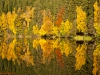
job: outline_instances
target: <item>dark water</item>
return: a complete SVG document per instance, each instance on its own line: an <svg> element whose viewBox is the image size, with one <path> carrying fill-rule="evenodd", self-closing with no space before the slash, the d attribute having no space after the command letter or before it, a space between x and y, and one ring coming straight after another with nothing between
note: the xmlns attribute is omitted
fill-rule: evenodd
<svg viewBox="0 0 100 75"><path fill-rule="evenodd" d="M16 38L10 39L3 38L0 42L0 75L100 75L100 44L96 42L86 42L88 41L80 42L72 40L64 39L44 39L43 38L39 39L35 39L21 38L23 39Z"/></svg>

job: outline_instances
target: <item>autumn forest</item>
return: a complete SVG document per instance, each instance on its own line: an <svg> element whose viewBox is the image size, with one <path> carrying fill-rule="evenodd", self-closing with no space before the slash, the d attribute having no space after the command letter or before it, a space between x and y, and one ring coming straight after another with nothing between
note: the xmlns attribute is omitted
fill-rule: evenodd
<svg viewBox="0 0 100 75"><path fill-rule="evenodd" d="M0 73L1 75L5 74L6 75L10 74L13 75L13 74L20 75L99 75L100 73L100 43L100 13L100 0L0 0Z"/></svg>

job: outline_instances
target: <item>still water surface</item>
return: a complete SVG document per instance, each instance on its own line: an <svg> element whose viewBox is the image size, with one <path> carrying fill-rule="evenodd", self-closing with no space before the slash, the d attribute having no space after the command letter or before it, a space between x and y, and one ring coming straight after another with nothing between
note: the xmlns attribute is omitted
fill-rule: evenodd
<svg viewBox="0 0 100 75"><path fill-rule="evenodd" d="M85 41L83 42L78 42L73 40L63 39L42 39L44 38L38 39L18 38L14 38L10 39L3 38L0 42L0 73L1 75L5 74L5 75L9 74L16 75L100 75L100 44L96 42L89 42Z"/></svg>

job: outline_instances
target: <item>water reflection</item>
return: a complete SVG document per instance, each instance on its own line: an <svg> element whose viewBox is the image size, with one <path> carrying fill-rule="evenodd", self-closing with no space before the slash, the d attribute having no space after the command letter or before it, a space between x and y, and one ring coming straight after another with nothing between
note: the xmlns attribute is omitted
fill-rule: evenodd
<svg viewBox="0 0 100 75"><path fill-rule="evenodd" d="M76 41L65 39L42 39L44 38L36 39L20 38L16 38L10 39L4 38L2 42L0 42L0 56L2 59L0 62L1 65L3 65L2 67L6 66L7 67L3 70L7 71L9 71L5 69L9 67L4 64L4 62L14 65L12 67L16 69L14 72L18 73L18 68L24 67L25 69L30 68L30 75L33 70L36 74L45 75L43 74L48 73L48 75L52 75L50 74L53 73L53 75L55 75L59 73L59 75L63 74L64 75L73 75L74 72L74 75L79 75L77 74L86 75L91 75L91 74L95 75L99 75L100 73L100 54L100 45L98 42L95 48L95 44L91 43L85 42L81 44L80 43L76 43ZM3 61L4 61L2 64L1 62ZM1 67L0 71L2 69ZM11 62L13 63L8 63ZM26 66L28 67L25 67Z"/></svg>
<svg viewBox="0 0 100 75"><path fill-rule="evenodd" d="M93 53L93 67L94 67L92 72L93 72L94 75L100 75L100 44L97 44L96 48Z"/></svg>
<svg viewBox="0 0 100 75"><path fill-rule="evenodd" d="M30 50L29 49L29 43L27 39L18 39L15 44L15 50L17 57L18 55L17 60L18 64L20 64L22 60L23 61L24 61L28 67L28 65L34 65L33 58L33 56Z"/></svg>
<svg viewBox="0 0 100 75"><path fill-rule="evenodd" d="M49 61L48 58L50 58L50 57L53 52L56 56L56 58L59 64L61 65L63 60L62 57L63 53L64 55L64 52L67 57L72 51L72 49L71 44L69 40L62 40L62 41L58 39L54 40L50 40L40 39L36 39L34 40L33 41L33 48L37 49L40 44L41 48L41 49L43 53L43 63L45 63L47 59L48 60L50 63L50 59Z"/></svg>
<svg viewBox="0 0 100 75"><path fill-rule="evenodd" d="M17 63L20 65L20 64L23 60L25 62L27 66L31 64L32 65L34 65L33 60L33 56L30 51L29 48L29 44L26 39L21 40L23 39L18 39L14 38L13 40L9 40L5 38L3 42L1 43L0 48L0 57L1 55L2 59L6 59L5 58L9 61L10 60L12 60L14 64Z"/></svg>
<svg viewBox="0 0 100 75"><path fill-rule="evenodd" d="M86 59L86 52L87 48L86 44L81 44L80 46L80 43L76 49L76 51L77 51L75 55L76 61L75 66L75 70L80 70L83 64L84 65L85 65Z"/></svg>

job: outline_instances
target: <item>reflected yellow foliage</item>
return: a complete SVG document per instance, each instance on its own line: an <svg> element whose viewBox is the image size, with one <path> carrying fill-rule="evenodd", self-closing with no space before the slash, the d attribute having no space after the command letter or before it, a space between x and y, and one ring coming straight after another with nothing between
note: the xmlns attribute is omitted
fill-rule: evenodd
<svg viewBox="0 0 100 75"><path fill-rule="evenodd" d="M75 56L76 60L75 66L75 70L80 70L83 64L84 65L86 61L86 54L87 46L84 44L81 45L78 45L78 47L76 49L77 52Z"/></svg>
<svg viewBox="0 0 100 75"><path fill-rule="evenodd" d="M59 46L59 39L55 39L57 40L52 40L53 49L54 48L58 48Z"/></svg>
<svg viewBox="0 0 100 75"><path fill-rule="evenodd" d="M39 45L39 40L33 40L33 48L37 49Z"/></svg>
<svg viewBox="0 0 100 75"><path fill-rule="evenodd" d="M33 58L33 56L32 56L30 51L28 50L27 50L23 56L22 54L20 58L25 62L26 62L26 64L27 66L31 64L32 65L34 65ZM26 48L28 49L30 48Z"/></svg>
<svg viewBox="0 0 100 75"><path fill-rule="evenodd" d="M29 46L27 40L25 38L24 43L26 48L25 53L23 49L24 54L21 55L20 58L21 59L25 62L26 62L26 64L27 66L31 64L32 65L34 65L33 58L33 57L29 49Z"/></svg>
<svg viewBox="0 0 100 75"><path fill-rule="evenodd" d="M44 51L45 52L44 44L45 45L48 41L49 44L47 45L51 44L52 46L52 48L58 48L59 44L58 41L59 43L59 39L54 40L50 40L40 39L37 39L33 40L33 48L34 48L38 49L37 48L40 44L41 47Z"/></svg>
<svg viewBox="0 0 100 75"><path fill-rule="evenodd" d="M14 39L9 45L7 52L7 58L6 56L7 60L10 60L15 61L17 58L16 54L14 50L15 42L16 44L16 39Z"/></svg>
<svg viewBox="0 0 100 75"><path fill-rule="evenodd" d="M42 54L43 58L43 62L44 64L49 57L50 57L52 52L54 52L54 50L59 48L60 50L61 55L63 55L63 53L65 53L67 57L71 52L72 54L72 49L70 41L63 42L65 41L59 42L60 40L59 39L53 40L37 39L35 40L33 40L33 48L37 49L39 45L40 45L43 52L43 56ZM56 50L56 52L57 52L57 51Z"/></svg>
<svg viewBox="0 0 100 75"><path fill-rule="evenodd" d="M40 38L39 43L41 46L41 47L44 51L45 53L44 45L46 42L46 40L45 39L41 39Z"/></svg>
<svg viewBox="0 0 100 75"><path fill-rule="evenodd" d="M38 45L40 45L43 52L43 56L42 54L43 57L42 62L45 63L47 59L52 55L49 54L51 54L54 48L52 47L54 47L53 42L52 40L39 39L35 40L33 40L33 47L37 49ZM49 60L48 59L48 61L49 61Z"/></svg>
<svg viewBox="0 0 100 75"><path fill-rule="evenodd" d="M7 39L4 39L4 42L1 44L0 49L0 57L1 55L2 59L7 58L7 60L12 60L14 63L17 58L16 54L14 50L14 46L15 46L16 39L15 39L9 44L7 43Z"/></svg>
<svg viewBox="0 0 100 75"><path fill-rule="evenodd" d="M20 65L21 61L20 62L21 59L20 58L22 54L20 53L23 52L23 48L22 43L18 40L16 40L15 47L15 51L17 58L17 60L16 60L19 65Z"/></svg>
<svg viewBox="0 0 100 75"><path fill-rule="evenodd" d="M93 74L94 75L98 75L96 74L100 75L100 66L99 68L100 64L99 61L100 63L100 45L99 43L96 47L96 48L93 53L93 67L94 67L92 72Z"/></svg>
<svg viewBox="0 0 100 75"><path fill-rule="evenodd" d="M65 42L64 41L60 43L60 46L62 54L65 53L67 57L71 52L72 54L72 49L71 45L69 41Z"/></svg>
<svg viewBox="0 0 100 75"><path fill-rule="evenodd" d="M41 47L43 51L43 63L45 63L46 59L47 58L48 58L53 50L52 43L50 40L47 40L45 44L44 42L43 46L42 44Z"/></svg>
<svg viewBox="0 0 100 75"><path fill-rule="evenodd" d="M22 43L15 38L14 37L13 41L12 41L9 43L6 42L9 40L5 39L4 40L3 42L0 46L0 55L2 58L2 59L6 58L8 61L11 60L14 62L14 65L16 60L19 65L20 65L20 62L21 64L23 60L25 62L27 66L32 65L34 65L33 58L33 56L29 49L29 44L26 39L22 39L24 40L23 46Z"/></svg>
<svg viewBox="0 0 100 75"><path fill-rule="evenodd" d="M0 55L2 58L3 59L7 57L7 55L6 57L7 53L8 45L6 41L8 40L5 38L4 41L0 46Z"/></svg>

